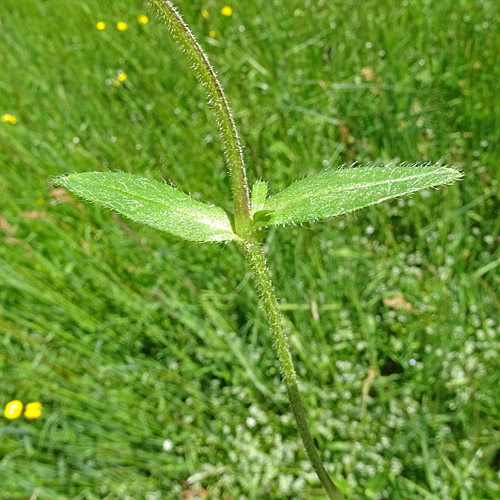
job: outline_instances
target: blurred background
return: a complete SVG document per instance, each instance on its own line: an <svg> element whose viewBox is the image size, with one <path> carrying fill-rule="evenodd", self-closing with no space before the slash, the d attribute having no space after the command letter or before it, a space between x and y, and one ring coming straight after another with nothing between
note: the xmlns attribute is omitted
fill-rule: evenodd
<svg viewBox="0 0 500 500"><path fill-rule="evenodd" d="M85 204L50 184L53 176L72 172L118 170L169 181L201 200L231 208L227 174L216 129L202 90L164 27L142 1L54 0L1 0L0 31L0 407L13 400L43 403L42 416L33 419L0 417L0 499L320 499L323 495L298 439L266 323L244 261L233 246L184 243L123 219L96 205ZM454 186L423 192L317 225L269 231L268 258L288 326L302 391L316 441L328 468L352 499L497 499L500 494L499 246L500 68L500 4L495 0L345 0L248 0L244 1L180 0L176 3L219 74L241 134L250 182L266 178L273 194L300 177L356 161L381 163L422 160L447 162L465 170L466 178Z"/></svg>

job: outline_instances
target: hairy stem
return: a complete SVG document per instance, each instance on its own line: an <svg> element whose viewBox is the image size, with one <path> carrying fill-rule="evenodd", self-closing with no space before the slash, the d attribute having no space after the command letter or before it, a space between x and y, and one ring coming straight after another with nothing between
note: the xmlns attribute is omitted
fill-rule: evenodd
<svg viewBox="0 0 500 500"><path fill-rule="evenodd" d="M263 304L273 336L296 422L308 456L330 500L344 500L343 495L331 480L323 465L316 449L308 426L306 414L302 403L282 318L274 291L269 271L261 245L253 240L250 234L252 219L249 201L245 167L239 138L230 109L221 87L205 53L173 5L169 0L150 0L151 4L166 22L174 38L186 54L192 65L193 71L207 92L210 105L214 110L222 141L225 157L229 167L234 205L235 229L237 234L242 237L241 245L249 261L257 288L261 295Z"/></svg>
<svg viewBox="0 0 500 500"><path fill-rule="evenodd" d="M228 165L231 179L231 187L234 203L235 230L238 235L244 236L249 232L252 221L250 210L246 173L240 141L230 109L221 86L213 69L205 53L184 21L173 5L169 0L150 0L151 5L155 8L160 17L166 22L172 35L187 56L192 65L194 73L208 94L208 102L214 111L222 142L225 158Z"/></svg>
<svg viewBox="0 0 500 500"><path fill-rule="evenodd" d="M247 242L242 245L251 267L256 287L261 296L261 301L268 320L282 370L282 374L286 384L294 416L296 420L298 429L308 456L330 500L341 500L345 498L330 478L324 467L317 451L310 433L306 415L298 388L296 376L281 313L278 304L262 246L257 243Z"/></svg>

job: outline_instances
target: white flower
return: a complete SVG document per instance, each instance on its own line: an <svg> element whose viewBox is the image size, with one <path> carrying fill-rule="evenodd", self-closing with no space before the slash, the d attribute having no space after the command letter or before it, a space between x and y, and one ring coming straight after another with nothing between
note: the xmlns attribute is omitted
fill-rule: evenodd
<svg viewBox="0 0 500 500"><path fill-rule="evenodd" d="M173 445L172 441L167 439L162 443L162 447L164 451L168 451L172 450L173 446Z"/></svg>

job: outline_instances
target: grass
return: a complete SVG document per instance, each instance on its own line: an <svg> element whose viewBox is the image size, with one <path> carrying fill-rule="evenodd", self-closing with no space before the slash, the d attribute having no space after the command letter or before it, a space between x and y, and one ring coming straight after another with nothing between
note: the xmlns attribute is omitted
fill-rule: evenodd
<svg viewBox="0 0 500 500"><path fill-rule="evenodd" d="M229 198L229 187L214 123L187 64L159 23L138 24L137 17L145 12L142 2L20 2L5 0L0 17L0 112L15 115L17 124L0 123L0 406L12 399L43 402L44 412L40 420L0 420L0 498L10 499L164 499L199 496L211 499L322 498L297 438L265 321L249 282L249 274L232 246L190 245L118 219L99 206L82 205L50 186L49 178L62 173L112 169L165 179L209 203ZM320 225L270 232L269 260L289 325L301 386L319 448L330 469L353 499L495 499L499 496L500 430L499 363L500 254L499 181L500 131L497 52L500 45L500 5L493 0L424 2L352 2L255 1L234 4L230 18L219 14L224 2L181 0L178 5L215 65L237 118L252 182L265 175L273 193L301 176L352 161L442 160L464 169L467 178L455 186L388 203ZM377 376L362 391L372 364ZM127 73L127 80L115 87L118 71ZM117 31L117 21L128 22L128 31ZM104 32L96 30L98 20L108 23Z"/></svg>

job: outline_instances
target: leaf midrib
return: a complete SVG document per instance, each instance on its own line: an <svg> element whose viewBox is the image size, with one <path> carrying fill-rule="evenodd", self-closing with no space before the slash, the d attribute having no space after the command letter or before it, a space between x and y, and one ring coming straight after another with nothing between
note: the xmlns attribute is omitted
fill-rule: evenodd
<svg viewBox="0 0 500 500"><path fill-rule="evenodd" d="M340 186L338 188L328 189L326 188L320 189L314 193L316 198L322 197L326 194L330 195L331 194L359 189L364 189L385 184L393 184L411 180L414 179L422 179L432 174L438 173L438 171L434 171L419 175L414 175L395 180L385 180L364 184L349 185L344 187ZM300 194L293 199L278 208L281 211L305 200L311 198L311 193L307 193L301 196ZM265 205L265 208L274 211L271 207ZM274 197L270 197L267 201L272 202ZM275 196L279 196L281 193L279 193ZM287 190L287 187L283 192Z"/></svg>
<svg viewBox="0 0 500 500"><path fill-rule="evenodd" d="M113 186L110 189L110 190L123 195L133 200L136 199L154 204L163 208L169 209L174 215L176 214L192 218L197 222L208 227L213 228L213 227L205 221L203 221L189 213L181 209L177 206L174 206L172 211L170 206L165 205L164 202L149 199L143 196L134 194L133 196L128 192L122 190ZM231 231L224 228L224 231L230 234L235 234ZM207 205L208 208L213 208L217 209L217 207L211 207ZM180 191L178 192L182 194L186 194ZM137 213L140 214L140 211Z"/></svg>

